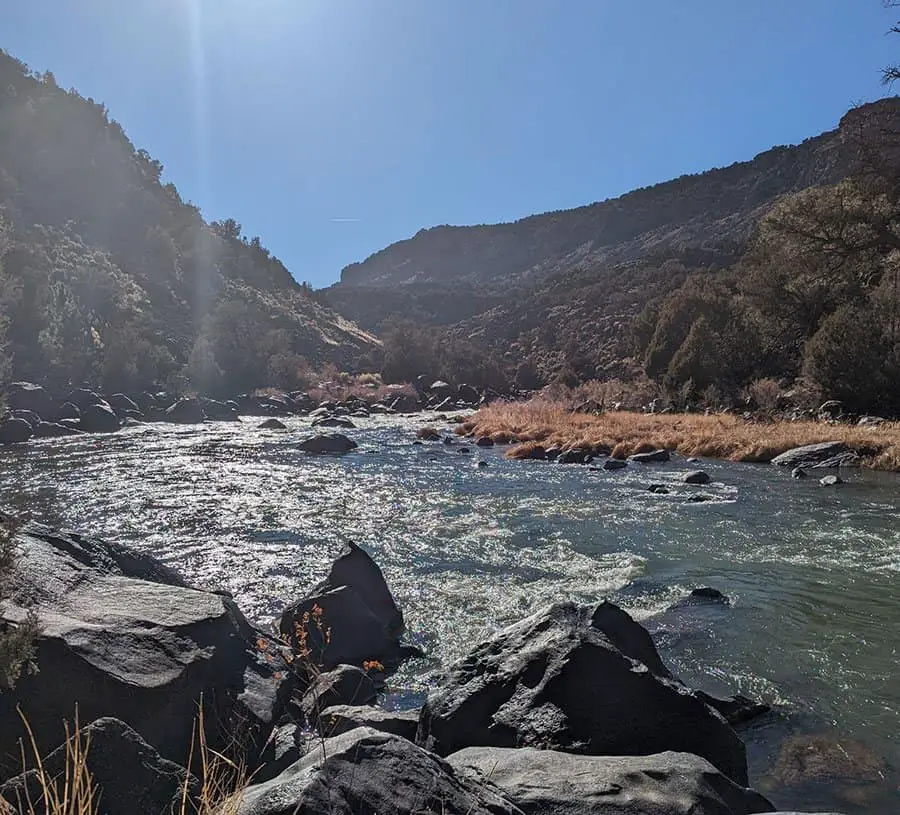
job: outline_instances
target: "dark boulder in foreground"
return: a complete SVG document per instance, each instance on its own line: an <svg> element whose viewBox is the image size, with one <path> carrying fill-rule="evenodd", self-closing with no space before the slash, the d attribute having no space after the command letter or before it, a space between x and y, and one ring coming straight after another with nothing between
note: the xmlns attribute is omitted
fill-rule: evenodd
<svg viewBox="0 0 900 815"><path fill-rule="evenodd" d="M23 419L17 418L8 418L0 421L0 444L15 444L27 442L32 436L34 432L31 424Z"/></svg>
<svg viewBox="0 0 900 815"><path fill-rule="evenodd" d="M606 603L595 611L567 603L554 605L496 634L451 668L442 685L430 695L422 711L416 742L445 756L469 746L552 746L563 751L595 755L644 755L671 750L699 754L740 785L748 783L744 745L725 720L680 683L670 679L645 629L616 607Z"/></svg>
<svg viewBox="0 0 900 815"><path fill-rule="evenodd" d="M179 812L186 776L185 768L165 759L136 732L124 722L113 718L102 718L81 729L82 745L89 743L86 764L99 791L102 815L133 815L137 813L158 813ZM0 788L0 794L13 805L30 800L37 802L41 800L41 789L36 773L30 772L12 779ZM58 777L63 774L66 763L66 749L62 746L43 759L44 771L52 777ZM189 802L194 796L200 786L195 778L189 778L188 783Z"/></svg>
<svg viewBox="0 0 900 815"><path fill-rule="evenodd" d="M403 617L392 596L380 569L367 553L352 542L348 542L343 552L334 562L327 578L313 590L312 594L285 609L279 623L280 634L297 647L302 638L313 662L326 670L345 664L361 667L365 661L378 660L389 669L398 665L404 655L399 641L404 629Z"/></svg>
<svg viewBox="0 0 900 815"><path fill-rule="evenodd" d="M358 447L357 443L340 433L326 433L308 437L300 442L299 449L305 452L320 454L329 453L345 453L355 449Z"/></svg>
<svg viewBox="0 0 900 815"><path fill-rule="evenodd" d="M772 811L772 805L760 794L735 783L702 758L687 753L667 752L644 756L586 756L550 750L472 747L450 755L447 760L453 767L485 786L494 786L526 815L698 815L745 815Z"/></svg>
<svg viewBox="0 0 900 815"><path fill-rule="evenodd" d="M773 458L771 463L775 465L793 468L820 468L853 467L859 465L859 457L857 453L842 442L837 441L802 446L791 449Z"/></svg>
<svg viewBox="0 0 900 815"><path fill-rule="evenodd" d="M428 813L455 815L521 815L521 811L488 786L457 773L448 763L403 738L366 728L357 728L345 734L327 739L274 779L248 788L238 810L239 815L351 815L382 813L393 815L421 815Z"/></svg>
<svg viewBox="0 0 900 815"><path fill-rule="evenodd" d="M251 626L230 598L188 587L178 575L154 559L118 545L29 524L17 537L20 553L20 573L12 600L3 607L1 620L22 621L28 606L39 608L42 631L36 642L38 673L21 677L14 696L0 693L0 767L17 764L19 738L25 736L16 708L17 701L27 716L43 755L63 742L63 720L71 721L77 709L82 723L110 716L123 720L166 758L185 765L198 704L202 698L206 708L205 721L210 747L222 746L221 733L241 726L251 742L261 749L281 708L281 692L289 690L275 674L284 667L274 646L261 653L257 642L268 638ZM250 748L248 760L254 760L255 748Z"/></svg>

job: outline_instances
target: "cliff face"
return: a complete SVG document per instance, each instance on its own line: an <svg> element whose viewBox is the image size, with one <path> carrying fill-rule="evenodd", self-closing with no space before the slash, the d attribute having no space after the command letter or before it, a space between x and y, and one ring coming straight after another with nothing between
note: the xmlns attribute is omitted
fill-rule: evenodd
<svg viewBox="0 0 900 815"><path fill-rule="evenodd" d="M574 209L532 216L513 223L470 227L441 226L425 230L343 270L341 281L321 295L361 325L372 328L391 315L429 324L452 326L451 333L539 362L538 366L550 371L573 353L598 359L597 375L625 373L622 362L629 350L622 343L630 322L650 299L661 296L680 283L688 269L726 267L742 255L760 219L778 198L813 186L833 184L853 173L899 166L900 99L892 98L856 108L844 116L838 127L795 146L773 148L748 161L640 189L618 198ZM429 292L430 307L422 308L422 296Z"/></svg>

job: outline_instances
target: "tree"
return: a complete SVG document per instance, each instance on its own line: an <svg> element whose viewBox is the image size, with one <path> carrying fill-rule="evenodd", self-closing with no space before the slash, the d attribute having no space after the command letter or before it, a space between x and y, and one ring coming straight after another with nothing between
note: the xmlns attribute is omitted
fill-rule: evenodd
<svg viewBox="0 0 900 815"><path fill-rule="evenodd" d="M885 67L882 71L882 82L886 85L891 85L900 78L900 65L895 64ZM883 5L887 8L891 8L900 7L900 0L883 0ZM889 29L889 33L900 34L900 21Z"/></svg>

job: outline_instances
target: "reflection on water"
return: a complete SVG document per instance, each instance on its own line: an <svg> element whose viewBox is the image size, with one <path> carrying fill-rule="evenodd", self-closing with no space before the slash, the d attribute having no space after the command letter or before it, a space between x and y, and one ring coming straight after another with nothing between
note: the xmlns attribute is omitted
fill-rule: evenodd
<svg viewBox="0 0 900 815"><path fill-rule="evenodd" d="M290 600L320 580L346 537L363 544L380 563L406 615L411 636L429 652L429 660L407 666L393 681L395 704L419 702L441 665L460 657L476 639L554 600L592 601L610 595L651 627L665 657L687 682L711 691L745 692L779 706L778 712L747 732L752 774L780 806L828 806L850 812L900 811L895 775L876 791L827 785L824 794L779 789L768 776L784 736L794 731L860 738L892 767L900 766L900 681L897 676L900 623L897 582L900 571L900 478L875 474L851 474L842 489L819 488L816 478L798 482L776 467L704 462L715 483L700 488L681 485L679 475L692 466L679 461L609 473L584 467L504 461L501 448L464 456L445 444L411 445L418 419L358 419L358 452L341 458L305 456L295 449L304 420L290 420L290 432L258 431L255 421L194 427L146 425L117 434L41 442L0 452L0 501L44 522L117 540L158 556L201 585L230 589L249 616L265 624ZM671 608L696 585L713 585L732 597L731 606ZM669 495L648 493L650 482L670 485ZM706 504L685 502L696 491L711 496Z"/></svg>

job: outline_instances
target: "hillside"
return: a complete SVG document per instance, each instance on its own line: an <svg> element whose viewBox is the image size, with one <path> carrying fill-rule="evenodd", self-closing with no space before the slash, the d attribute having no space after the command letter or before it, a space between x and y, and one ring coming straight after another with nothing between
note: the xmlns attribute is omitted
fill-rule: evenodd
<svg viewBox="0 0 900 815"><path fill-rule="evenodd" d="M6 329L6 353L0 353L0 378L31 379L63 387L84 382L110 389L169 387L228 392L271 384L275 379L290 387L295 369L332 362L345 367L378 347L377 339L315 300L257 238L247 239L234 220L206 223L197 207L182 199L174 185L162 181L163 165L133 145L103 105L59 87L51 73L36 74L12 57L0 51L0 280L0 351Z"/></svg>
<svg viewBox="0 0 900 815"><path fill-rule="evenodd" d="M739 254L752 235L759 220L777 198L812 186L834 183L847 175L851 159L844 145L848 128L867 110L863 108L847 116L843 126L791 147L775 147L750 160L634 191L618 198L573 209L532 216L512 223L486 226L440 226L422 231L342 270L341 281L322 293L325 300L362 325L372 328L388 316L400 316L433 325L452 324L483 312L483 300L471 298L467 315L464 299L454 292L477 292L488 298L502 288L509 302L511 289L538 286L546 279L585 269L600 270L649 257L676 257L696 250L727 260ZM444 292L447 311L421 308L420 292ZM896 100L886 100L877 106L896 112Z"/></svg>

